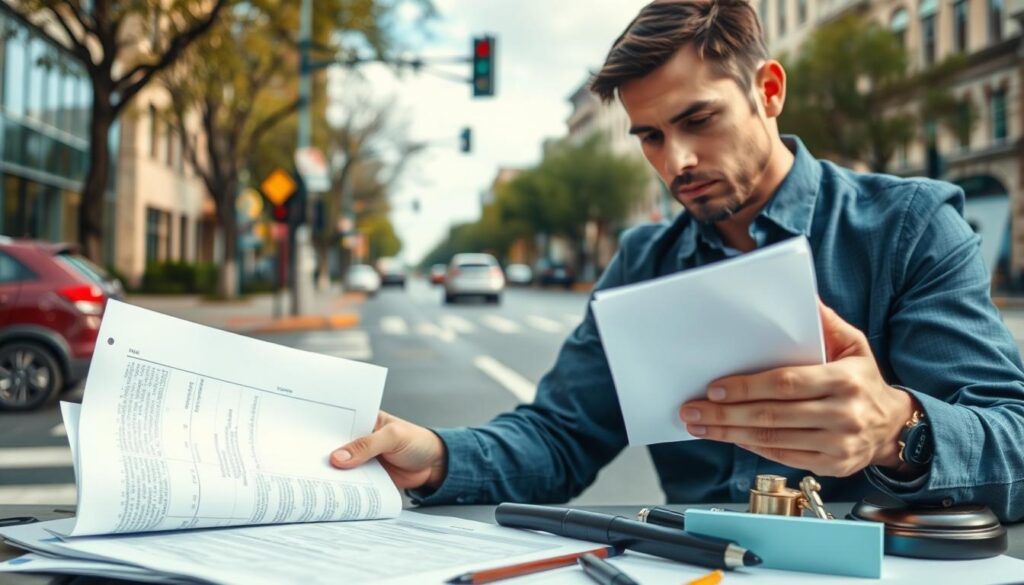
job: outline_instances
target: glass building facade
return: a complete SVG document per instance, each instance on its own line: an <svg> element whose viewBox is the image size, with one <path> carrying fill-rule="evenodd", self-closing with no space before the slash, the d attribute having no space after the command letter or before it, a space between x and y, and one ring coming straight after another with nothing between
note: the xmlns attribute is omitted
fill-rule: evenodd
<svg viewBox="0 0 1024 585"><path fill-rule="evenodd" d="M91 86L83 67L62 48L50 42L32 26L19 19L0 4L0 202L0 233L14 237L27 237L50 240L77 241L81 186L88 166L89 148L88 133L92 94Z"/></svg>

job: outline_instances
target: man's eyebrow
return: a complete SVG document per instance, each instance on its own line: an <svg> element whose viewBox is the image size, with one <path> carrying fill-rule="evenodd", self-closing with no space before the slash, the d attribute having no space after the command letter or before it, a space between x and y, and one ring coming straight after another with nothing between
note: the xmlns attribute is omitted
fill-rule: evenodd
<svg viewBox="0 0 1024 585"><path fill-rule="evenodd" d="M691 104L682 111L674 116L669 120L670 124L675 124L681 120L693 115L698 112L715 104L717 100L699 100ZM634 135L657 130L651 126L635 126L630 128L629 134Z"/></svg>

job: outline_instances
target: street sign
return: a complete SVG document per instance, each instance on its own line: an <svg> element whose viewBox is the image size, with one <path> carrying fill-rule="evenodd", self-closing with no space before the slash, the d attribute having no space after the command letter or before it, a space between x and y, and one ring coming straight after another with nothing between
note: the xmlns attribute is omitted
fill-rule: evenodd
<svg viewBox="0 0 1024 585"><path fill-rule="evenodd" d="M261 184L261 189L265 196L275 205L281 205L285 202L296 192L297 185L293 178L286 172L282 169L278 168L269 175Z"/></svg>
<svg viewBox="0 0 1024 585"><path fill-rule="evenodd" d="M331 184L326 158L320 149L313 147L306 147L295 150L295 161L296 167L306 186L307 192L325 192L330 190Z"/></svg>

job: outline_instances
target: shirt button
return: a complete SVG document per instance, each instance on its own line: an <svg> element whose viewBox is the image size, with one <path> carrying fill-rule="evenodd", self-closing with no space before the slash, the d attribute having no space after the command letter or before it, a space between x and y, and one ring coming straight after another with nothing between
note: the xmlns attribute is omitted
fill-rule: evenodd
<svg viewBox="0 0 1024 585"><path fill-rule="evenodd" d="M750 484L748 480L744 479L740 479L735 482L736 486L739 490L746 490L749 488Z"/></svg>
<svg viewBox="0 0 1024 585"><path fill-rule="evenodd" d="M942 505L945 507L949 507L953 506L954 502L955 501L951 498L946 498L942 500Z"/></svg>
<svg viewBox="0 0 1024 585"><path fill-rule="evenodd" d="M456 502L460 504L461 504L465 503L466 499L466 498L462 496L458 496L456 499Z"/></svg>

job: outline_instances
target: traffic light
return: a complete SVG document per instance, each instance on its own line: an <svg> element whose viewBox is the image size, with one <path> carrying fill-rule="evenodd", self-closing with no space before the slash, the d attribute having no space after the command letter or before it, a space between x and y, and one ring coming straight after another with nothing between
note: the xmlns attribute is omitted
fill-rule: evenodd
<svg viewBox="0 0 1024 585"><path fill-rule="evenodd" d="M286 206L282 204L283 205L273 205L273 217L274 221L283 223L287 221L288 217L288 210Z"/></svg>
<svg viewBox="0 0 1024 585"><path fill-rule="evenodd" d="M491 35L473 38L473 63L472 80L474 97L495 96L495 39Z"/></svg>
<svg viewBox="0 0 1024 585"><path fill-rule="evenodd" d="M461 152L466 153L471 152L472 146L472 131L470 127L465 127L460 134L460 148Z"/></svg>

